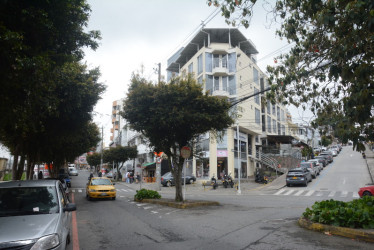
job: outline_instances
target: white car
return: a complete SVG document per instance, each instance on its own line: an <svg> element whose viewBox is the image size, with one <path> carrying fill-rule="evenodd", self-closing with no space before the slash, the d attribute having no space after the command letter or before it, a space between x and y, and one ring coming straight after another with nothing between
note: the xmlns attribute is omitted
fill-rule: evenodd
<svg viewBox="0 0 374 250"><path fill-rule="evenodd" d="M315 162L316 163L316 167L320 170L318 170L318 176L319 174L323 169L323 166L322 165L319 161L318 159L312 159L307 162Z"/></svg>
<svg viewBox="0 0 374 250"><path fill-rule="evenodd" d="M76 168L74 167L69 167L69 175L72 176L78 176L78 172Z"/></svg>

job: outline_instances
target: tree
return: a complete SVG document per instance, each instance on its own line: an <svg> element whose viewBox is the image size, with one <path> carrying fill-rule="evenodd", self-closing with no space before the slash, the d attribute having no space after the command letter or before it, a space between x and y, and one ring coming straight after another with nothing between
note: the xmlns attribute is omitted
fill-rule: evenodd
<svg viewBox="0 0 374 250"><path fill-rule="evenodd" d="M122 115L129 123L131 128L142 133L149 141L151 147L157 152L163 152L168 156L169 166L176 182L176 190L175 201L183 201L181 179L184 160L180 154L180 149L184 146L190 146L193 139L202 134L208 131L220 131L230 126L234 122L228 113L230 105L226 99L222 99L204 94L201 86L190 75L186 78L175 78L169 83L160 82L157 86L136 75L133 75L131 81L129 92L125 101Z"/></svg>
<svg viewBox="0 0 374 250"><path fill-rule="evenodd" d="M126 161L137 157L138 152L136 147L126 146L116 146L118 147L113 147L108 150L105 150L103 156L104 162L110 162L108 163L114 162L114 164L113 168L116 167L117 173L119 173L123 166ZM118 181L119 175L119 174L117 174L116 178Z"/></svg>
<svg viewBox="0 0 374 250"><path fill-rule="evenodd" d="M92 167L93 165L95 168L95 173L98 165L99 167L101 163L101 153L98 153L96 152L90 155L87 155L86 159L88 164Z"/></svg>
<svg viewBox="0 0 374 250"><path fill-rule="evenodd" d="M23 169L23 163L17 167L18 156L21 156L21 164L26 157L29 165L28 173L33 163L41 161L48 163L54 162L56 172L58 166L71 157L74 149L74 154L79 155L84 149L93 146L98 137L93 134L95 129L90 122L92 110L105 88L102 84L98 83L99 71L96 69L88 71L85 65L80 64L79 60L83 58L83 52L82 47L86 46L96 50L98 45L96 40L100 38L100 33L96 31L85 32L84 28L87 24L90 10L85 0L67 1L52 0L32 1L0 1L0 114L0 141L4 143L15 157L13 168L13 178L18 178ZM80 135L87 135L80 142L75 141ZM83 141L89 144L83 146Z"/></svg>
<svg viewBox="0 0 374 250"><path fill-rule="evenodd" d="M278 66L274 67L268 67L268 72L273 83L272 92L268 94L268 98L299 106L309 102L314 113L321 113L330 102L342 103L341 109L333 110L343 114L344 119L337 122L342 125L346 122L349 130L347 139L352 140L357 150L362 150L362 138L360 134L364 131L373 131L374 97L374 84L373 80L374 68L373 60L374 54L373 38L374 24L374 5L372 1L354 0L312 0L308 1L296 0L277 0L271 12L275 20L280 19L282 24L277 33L279 37L284 38L295 45L288 53L281 55L276 59ZM234 25L239 23L248 28L250 18L253 14L253 7L257 0L223 0L221 1L207 1L221 6L222 13L230 24ZM373 133L364 136L366 141L374 140Z"/></svg>

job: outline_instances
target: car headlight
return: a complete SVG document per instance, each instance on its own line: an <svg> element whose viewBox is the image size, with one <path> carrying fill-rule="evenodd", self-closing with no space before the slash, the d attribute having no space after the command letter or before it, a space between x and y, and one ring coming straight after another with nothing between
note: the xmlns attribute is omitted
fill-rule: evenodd
<svg viewBox="0 0 374 250"><path fill-rule="evenodd" d="M30 250L48 249L54 248L60 244L58 235L57 234L54 234L46 236L40 238L32 247Z"/></svg>

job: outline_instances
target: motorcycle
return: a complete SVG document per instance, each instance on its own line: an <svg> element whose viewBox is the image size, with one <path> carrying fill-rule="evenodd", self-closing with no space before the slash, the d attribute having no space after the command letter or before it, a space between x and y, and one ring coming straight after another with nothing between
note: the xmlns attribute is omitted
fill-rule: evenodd
<svg viewBox="0 0 374 250"><path fill-rule="evenodd" d="M229 184L232 189L234 185L234 183L232 179L231 174L227 175L225 174L222 181L224 187L227 188Z"/></svg>
<svg viewBox="0 0 374 250"><path fill-rule="evenodd" d="M266 184L268 183L268 177L264 175L256 174L255 178L255 182L257 183L261 183Z"/></svg>
<svg viewBox="0 0 374 250"><path fill-rule="evenodd" d="M211 179L211 184L213 187L213 189L216 189L218 186L217 181L214 174L213 175Z"/></svg>

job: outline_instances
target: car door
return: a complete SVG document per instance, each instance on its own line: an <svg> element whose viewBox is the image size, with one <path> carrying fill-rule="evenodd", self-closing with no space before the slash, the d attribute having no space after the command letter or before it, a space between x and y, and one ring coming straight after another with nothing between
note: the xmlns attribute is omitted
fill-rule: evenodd
<svg viewBox="0 0 374 250"><path fill-rule="evenodd" d="M58 225L61 236L63 247L66 243L67 236L70 234L71 229L72 217L71 212L65 211L64 212L64 208L69 202L69 200L60 182L58 185L58 194L60 206L60 225Z"/></svg>

